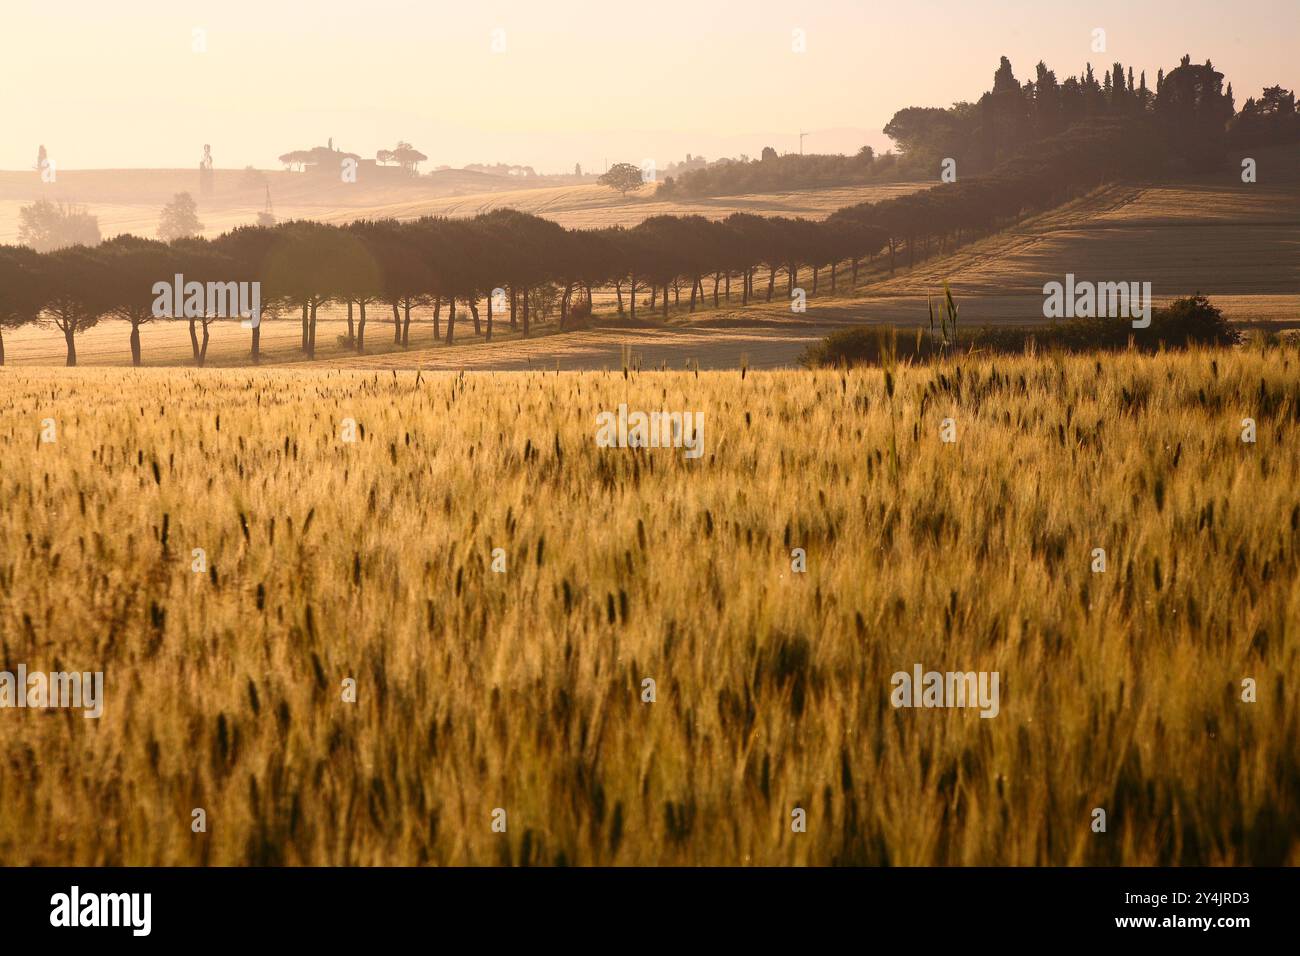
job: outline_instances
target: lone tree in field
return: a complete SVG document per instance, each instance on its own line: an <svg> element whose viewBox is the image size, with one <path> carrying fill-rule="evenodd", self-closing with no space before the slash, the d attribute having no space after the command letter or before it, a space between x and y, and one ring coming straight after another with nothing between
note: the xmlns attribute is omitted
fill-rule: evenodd
<svg viewBox="0 0 1300 956"><path fill-rule="evenodd" d="M26 245L38 252L48 252L74 245L95 246L102 240L96 216L88 214L83 207L53 202L43 199L20 209L18 239L20 244Z"/></svg>
<svg viewBox="0 0 1300 956"><path fill-rule="evenodd" d="M630 163L617 163L598 179L599 183L618 191L625 197L629 191L638 188L642 185L642 176L640 168Z"/></svg>
<svg viewBox="0 0 1300 956"><path fill-rule="evenodd" d="M311 151L305 150L294 150L280 156L279 160L288 170L292 171L296 167L300 170L305 169L306 164L311 161Z"/></svg>
<svg viewBox="0 0 1300 956"><path fill-rule="evenodd" d="M396 162L407 172L412 175L417 175L419 163L426 161L428 157L405 141L401 141L392 150L382 149L377 152L376 159L379 163L386 164Z"/></svg>
<svg viewBox="0 0 1300 956"><path fill-rule="evenodd" d="M158 233L159 237L166 242L197 236L202 232L203 226L197 216L197 206L192 196L187 191L175 194L172 201L166 205L162 211Z"/></svg>

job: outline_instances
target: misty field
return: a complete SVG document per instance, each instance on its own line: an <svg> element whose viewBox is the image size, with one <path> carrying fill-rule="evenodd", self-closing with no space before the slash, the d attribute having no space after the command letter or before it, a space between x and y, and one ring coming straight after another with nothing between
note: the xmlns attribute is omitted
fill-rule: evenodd
<svg viewBox="0 0 1300 956"><path fill-rule="evenodd" d="M421 374L412 371L0 369L0 645L4 669L104 671L104 715L0 708L0 864L1300 864L1300 496L1300 353L1257 348L1155 355L975 357L898 370L891 402L882 371ZM892 708L891 674L919 665L939 671L998 671L1001 711ZM704 412L704 450L597 448L595 416L623 403L634 409ZM792 832L793 809L806 810L806 832ZM1106 832L1093 832L1094 807L1106 810ZM1257 441L1242 442L1244 418L1255 420ZM206 832L192 831L194 809L206 811ZM957 441L939 440L948 417Z"/></svg>
<svg viewBox="0 0 1300 956"><path fill-rule="evenodd" d="M469 217L495 209L510 208L543 216L571 228L632 227L650 216L698 214L719 219L737 211L822 219L843 206L908 194L928 187L931 183L905 182L823 187L708 199L657 198L650 184L625 196L601 185L535 185L527 181L450 169L412 182L386 180L347 184L336 179L270 170L257 171L249 183L243 170L216 170L213 193L201 195L201 218L208 237L256 221L270 187L277 216L282 220L301 218L341 224L363 218L415 219L423 215ZM198 174L192 169L59 170L56 183L42 185L41 194L54 200L85 204L99 219L105 238L126 232L152 237L158 228L160 209L180 191L199 192ZM32 172L0 171L0 243L17 241L19 209L32 201Z"/></svg>

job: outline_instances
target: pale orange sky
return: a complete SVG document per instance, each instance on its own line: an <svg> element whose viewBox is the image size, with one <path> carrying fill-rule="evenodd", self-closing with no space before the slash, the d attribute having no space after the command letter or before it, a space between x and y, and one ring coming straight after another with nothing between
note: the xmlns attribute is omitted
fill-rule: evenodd
<svg viewBox="0 0 1300 956"><path fill-rule="evenodd" d="M671 0L640 4L603 0L448 2L304 0L120 0L6 0L0 10L0 169L30 169L42 142L61 169L195 166L208 142L218 167L278 167L277 155L327 141L365 156L405 138L431 157L427 166L503 161L531 164L543 172L571 171L575 161L598 172L605 162L655 160L661 166L686 154L757 155L763 145L797 152L799 130L811 131L805 150L850 152L862 145L889 146L880 129L898 108L974 98L989 86L1000 55L1008 55L1023 82L1041 58L1063 78L1091 60L1100 73L1116 59L1149 73L1174 67L1184 52L1200 63L1209 56L1234 84L1238 105L1266 84L1299 85L1300 1L1258 0L1244 5L1205 0L1005 0L984 3L943 0L773 2L769 0ZM1106 29L1107 52L1090 50L1095 27ZM805 31L806 53L792 51L793 30ZM195 52L195 29L206 31L206 52ZM493 30L504 30L504 51L492 51Z"/></svg>

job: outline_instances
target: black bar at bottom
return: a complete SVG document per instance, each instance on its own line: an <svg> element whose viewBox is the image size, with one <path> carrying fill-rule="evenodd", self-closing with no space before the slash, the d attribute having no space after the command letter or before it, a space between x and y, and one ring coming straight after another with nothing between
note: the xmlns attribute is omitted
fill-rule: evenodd
<svg viewBox="0 0 1300 956"><path fill-rule="evenodd" d="M839 936L874 943L886 938L977 944L1020 939L1066 938L1204 939L1227 945L1294 929L1300 904L1300 871L1293 869L558 869L65 869L0 869L0 917L6 942L30 937L158 941L327 943L368 942L399 934L456 932L456 939L494 945L506 940L585 943L611 948L674 942L771 945L783 940L812 949Z"/></svg>

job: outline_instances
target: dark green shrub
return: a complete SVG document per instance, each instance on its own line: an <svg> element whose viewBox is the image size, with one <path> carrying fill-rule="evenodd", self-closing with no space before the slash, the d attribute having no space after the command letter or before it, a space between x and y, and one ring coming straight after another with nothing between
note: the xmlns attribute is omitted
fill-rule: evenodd
<svg viewBox="0 0 1300 956"><path fill-rule="evenodd" d="M1166 307L1153 310L1151 325L1145 329L1134 329L1129 318L1086 318L1063 321L1049 326L994 326L958 333L956 352L1016 353L1025 351L1030 337L1038 350L1059 350L1072 353L1128 349L1131 340L1135 349L1152 352L1161 347L1180 349L1196 345L1206 347L1225 347L1238 344L1242 336L1223 318L1221 311L1201 295L1178 299ZM799 362L808 368L846 365L879 364L882 349L886 348L891 329L878 327L861 327L837 331L805 351ZM932 337L901 331L897 333L896 354L899 361L925 362L937 358L941 350Z"/></svg>

